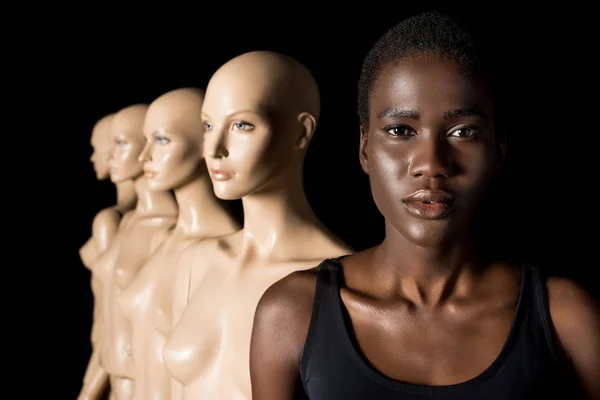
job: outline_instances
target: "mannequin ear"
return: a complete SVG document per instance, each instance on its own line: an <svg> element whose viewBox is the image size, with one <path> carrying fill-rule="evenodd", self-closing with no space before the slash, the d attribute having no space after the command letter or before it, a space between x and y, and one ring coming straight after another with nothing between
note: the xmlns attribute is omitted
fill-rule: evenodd
<svg viewBox="0 0 600 400"><path fill-rule="evenodd" d="M369 174L368 159L366 150L367 146L368 138L368 129L361 125L360 128L360 136L359 155L359 159L363 170L367 175Z"/></svg>
<svg viewBox="0 0 600 400"><path fill-rule="evenodd" d="M308 145L316 129L317 124L314 116L308 113L304 112L298 116L298 121L302 124L303 128L296 139L296 146L300 149L305 149Z"/></svg>

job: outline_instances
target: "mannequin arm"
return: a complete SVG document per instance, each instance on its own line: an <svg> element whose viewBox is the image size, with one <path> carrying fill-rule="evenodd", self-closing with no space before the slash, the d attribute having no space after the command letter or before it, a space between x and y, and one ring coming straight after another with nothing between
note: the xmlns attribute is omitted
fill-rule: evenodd
<svg viewBox="0 0 600 400"><path fill-rule="evenodd" d="M98 400L100 399L108 384L108 375L104 369L100 366L99 359L102 346L102 340L100 340L94 345L93 350L83 381L83 386L77 400Z"/></svg>
<svg viewBox="0 0 600 400"><path fill-rule="evenodd" d="M101 344L101 340L104 333L103 327L104 323L103 317L98 313L98 315L94 315L93 323L91 333L91 340L92 346L96 347L96 346Z"/></svg>
<svg viewBox="0 0 600 400"><path fill-rule="evenodd" d="M118 211L108 208L110 209L105 209L99 212L94 219L92 226L92 234L95 241L97 251L99 255L106 250L114 238L120 223L121 218Z"/></svg>
<svg viewBox="0 0 600 400"><path fill-rule="evenodd" d="M310 321L312 305L316 282L316 275L305 272L296 272L271 286L263 295L256 309L251 340L250 357L250 365L253 400L292 400L297 393L303 391L300 379L299 364Z"/></svg>
<svg viewBox="0 0 600 400"><path fill-rule="evenodd" d="M566 359L566 363L574 372L589 400L600 400L600 379L598 379L598 371L600 371L600 309L598 301L577 284L564 278L549 278L548 283L548 295L551 318L555 329L559 347Z"/></svg>

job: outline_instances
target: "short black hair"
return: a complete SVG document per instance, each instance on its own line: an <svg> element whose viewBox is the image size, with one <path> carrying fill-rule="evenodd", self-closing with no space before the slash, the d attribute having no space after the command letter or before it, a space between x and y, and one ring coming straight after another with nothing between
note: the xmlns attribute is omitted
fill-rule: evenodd
<svg viewBox="0 0 600 400"><path fill-rule="evenodd" d="M386 64L399 59L426 53L433 53L453 59L464 73L475 73L484 75L488 78L483 55L479 51L471 32L465 25L450 16L437 12L425 12L403 20L388 31L377 41L365 57L358 83L358 115L361 125L368 127L369 123L369 98L373 87L380 71Z"/></svg>

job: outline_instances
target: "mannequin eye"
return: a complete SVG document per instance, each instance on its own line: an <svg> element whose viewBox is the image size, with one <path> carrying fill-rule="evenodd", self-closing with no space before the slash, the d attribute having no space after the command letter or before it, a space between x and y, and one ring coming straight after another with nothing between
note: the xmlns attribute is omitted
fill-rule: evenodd
<svg viewBox="0 0 600 400"><path fill-rule="evenodd" d="M247 131L252 129L255 127L251 124L247 123L243 121L238 121L233 123L233 127L237 130L242 131Z"/></svg>
<svg viewBox="0 0 600 400"><path fill-rule="evenodd" d="M128 143L125 141L120 139L116 139L115 142L115 144L121 146L121 145L125 145Z"/></svg>
<svg viewBox="0 0 600 400"><path fill-rule="evenodd" d="M155 139L156 143L164 145L170 143L170 139L167 138L163 136L156 136Z"/></svg>
<svg viewBox="0 0 600 400"><path fill-rule="evenodd" d="M213 127L211 123L205 122L204 125L205 129L208 131L212 130L212 126Z"/></svg>

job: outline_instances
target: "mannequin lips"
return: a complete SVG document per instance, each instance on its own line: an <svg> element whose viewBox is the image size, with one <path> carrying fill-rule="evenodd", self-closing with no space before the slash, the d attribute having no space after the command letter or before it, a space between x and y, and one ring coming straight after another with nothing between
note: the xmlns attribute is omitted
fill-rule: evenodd
<svg viewBox="0 0 600 400"><path fill-rule="evenodd" d="M454 199L449 193L438 190L419 190L402 200L408 212L421 219L440 219L449 214L454 203Z"/></svg>
<svg viewBox="0 0 600 400"><path fill-rule="evenodd" d="M225 181L231 179L232 175L232 173L228 171L221 169L215 168L211 168L209 171L212 179L218 181Z"/></svg>
<svg viewBox="0 0 600 400"><path fill-rule="evenodd" d="M143 169L145 177L149 178L153 178L156 174L157 172L154 170L148 167L144 167Z"/></svg>

